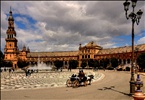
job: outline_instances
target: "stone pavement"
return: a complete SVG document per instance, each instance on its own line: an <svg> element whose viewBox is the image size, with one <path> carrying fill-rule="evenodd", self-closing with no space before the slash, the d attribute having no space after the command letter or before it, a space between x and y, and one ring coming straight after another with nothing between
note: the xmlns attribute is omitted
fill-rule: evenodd
<svg viewBox="0 0 145 100"><path fill-rule="evenodd" d="M13 73L3 72L1 74L1 91L10 91L14 90L29 89L47 88L59 87L63 87L66 86L66 80L70 78L68 77L71 76L73 74L77 74L78 72L78 70L73 70L70 72L66 71L68 70L63 70L63 72L44 72L32 73L31 76L28 76L26 77L24 72L20 71L14 72ZM83 71L87 74L85 75L93 74L95 76L93 82L97 81L105 76L104 75L104 74L98 72L94 72L91 70L85 70Z"/></svg>
<svg viewBox="0 0 145 100"><path fill-rule="evenodd" d="M139 74L145 76L145 73L144 72L140 72Z"/></svg>
<svg viewBox="0 0 145 100"><path fill-rule="evenodd" d="M104 73L101 75L105 75L102 80L97 82L93 82L93 84L86 87L72 88L63 87L66 85L64 83L63 86L59 85L59 81L57 84L59 86L55 86L56 84L49 87L39 88L33 88L15 89L3 89L1 92L1 100L61 100L59 99L64 100L133 100L133 97L129 95L130 91L129 89L130 83L129 85L130 77L130 72L122 71L115 71L105 70L107 71L100 70L97 72L95 72L95 73L89 70L84 71L87 73L93 73L97 75L97 73ZM66 71L59 73L48 73L48 75L54 76L59 78L60 76L64 77L66 76L62 76L63 74L76 73L79 71L77 70L72 72L68 72ZM50 77L43 73L37 73L40 74L40 79L45 76ZM145 84L145 77L142 73L141 75L141 79ZM142 87L141 89L145 94L145 87ZM34 77L33 74L28 78ZM65 78L68 79L69 75ZM99 78L94 81L101 79ZM136 73L135 75L135 80L136 78ZM11 80L15 80L17 79L13 79ZM17 78L19 79L18 76ZM56 87L58 88L53 88ZM17 74L19 74L18 72ZM22 76L22 73L21 74ZM43 75L44 74L46 75Z"/></svg>

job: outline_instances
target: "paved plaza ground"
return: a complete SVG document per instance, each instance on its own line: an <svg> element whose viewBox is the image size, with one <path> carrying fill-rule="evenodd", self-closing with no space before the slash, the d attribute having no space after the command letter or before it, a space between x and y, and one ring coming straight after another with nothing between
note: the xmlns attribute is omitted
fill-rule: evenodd
<svg viewBox="0 0 145 100"><path fill-rule="evenodd" d="M1 90L3 91L16 90L31 89L46 88L61 87L65 87L66 85L66 80L70 78L69 77L73 74L78 74L78 71L80 70L74 70L70 72L71 71L63 70L62 72L58 71L40 71L37 73L33 73L29 76L26 77L25 73L23 72L25 71L17 71L13 73L11 73L5 72L1 73ZM98 81L99 79L103 78L104 74L98 72L94 72L91 70L87 70L85 71L86 75L91 75L92 73L95 77L93 81L94 83L94 81Z"/></svg>
<svg viewBox="0 0 145 100"><path fill-rule="evenodd" d="M92 84L93 85L89 85L86 87L73 88L69 87L69 88L65 86L66 81L72 74L73 73L78 73L78 70L74 70L71 72L67 72L69 71L65 70L62 72L50 72L45 73L41 72L42 73L33 73L30 77L26 77L24 73L11 73L13 74L6 73L2 73L1 76L1 100L57 100L62 99L62 100L66 99L77 100L89 100L87 99L94 100L130 100L134 99L129 95L129 88L130 72L119 71L111 71L107 70L105 71L101 70L94 72L91 70L85 70L83 71L87 74L91 74L95 75L95 79ZM141 74L141 79L145 84L145 74ZM142 91L145 92L145 87L141 87Z"/></svg>

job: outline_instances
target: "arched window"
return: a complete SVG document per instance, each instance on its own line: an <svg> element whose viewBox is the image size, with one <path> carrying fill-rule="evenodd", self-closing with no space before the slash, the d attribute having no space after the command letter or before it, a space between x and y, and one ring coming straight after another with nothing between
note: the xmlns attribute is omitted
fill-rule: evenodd
<svg viewBox="0 0 145 100"><path fill-rule="evenodd" d="M9 38L9 35L7 35L7 38Z"/></svg>
<svg viewBox="0 0 145 100"><path fill-rule="evenodd" d="M123 64L126 64L126 60L124 58L123 60Z"/></svg>
<svg viewBox="0 0 145 100"><path fill-rule="evenodd" d="M82 55L82 58L84 58L84 55Z"/></svg>
<svg viewBox="0 0 145 100"><path fill-rule="evenodd" d="M130 63L130 59L127 59L127 63L129 64Z"/></svg>

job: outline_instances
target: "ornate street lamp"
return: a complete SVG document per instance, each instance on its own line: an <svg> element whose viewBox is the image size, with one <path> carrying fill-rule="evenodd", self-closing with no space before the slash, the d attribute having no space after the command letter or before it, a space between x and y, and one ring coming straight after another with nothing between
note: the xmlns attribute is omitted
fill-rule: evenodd
<svg viewBox="0 0 145 100"><path fill-rule="evenodd" d="M134 24L136 21L137 26L138 25L140 20L143 13L141 10L141 8L136 14L134 11L135 5L136 7L137 0L131 0L132 4L133 11L128 15L127 12L129 9L130 2L127 1L129 0L127 0L123 3L125 12L125 14L128 21L129 17L132 21L132 58L131 67L132 65L131 72L130 87L130 94L134 94L135 90L135 86L134 71Z"/></svg>
<svg viewBox="0 0 145 100"><path fill-rule="evenodd" d="M145 99L145 95L144 94L141 90L140 88L143 87L143 83L140 78L140 76L141 75L137 74L137 78L135 84L136 88L137 87L136 91L133 96L134 100L144 100Z"/></svg>

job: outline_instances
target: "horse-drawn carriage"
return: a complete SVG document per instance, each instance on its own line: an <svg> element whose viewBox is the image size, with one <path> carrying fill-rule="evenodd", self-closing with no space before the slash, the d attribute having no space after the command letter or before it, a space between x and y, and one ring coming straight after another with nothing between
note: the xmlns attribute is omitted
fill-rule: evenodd
<svg viewBox="0 0 145 100"><path fill-rule="evenodd" d="M91 82L94 77L93 75L89 75L81 78L79 77L75 74L73 74L66 82L67 87L73 87L74 88L78 87L82 85L87 86L87 85L91 85Z"/></svg>

